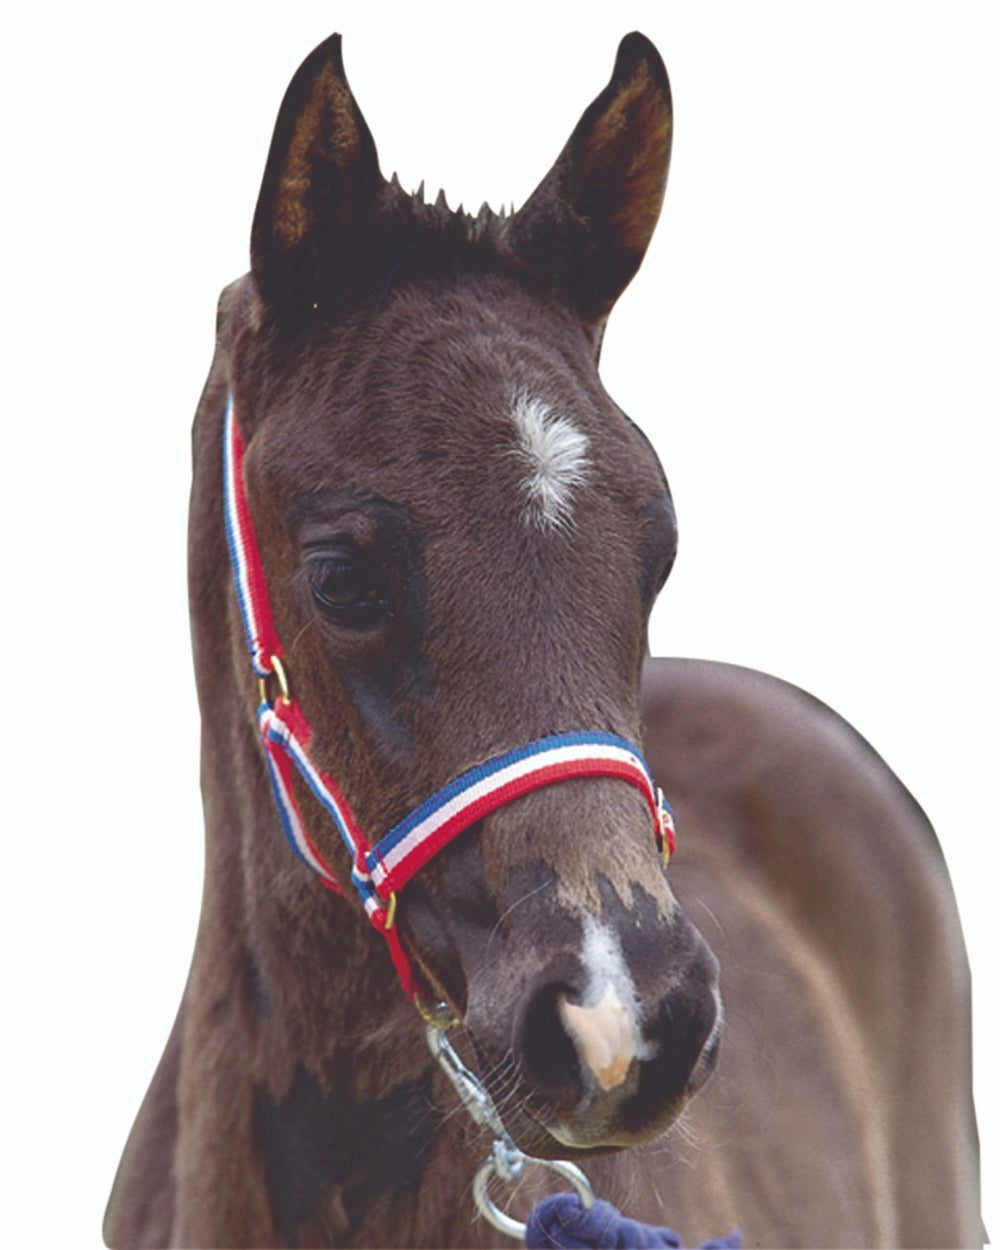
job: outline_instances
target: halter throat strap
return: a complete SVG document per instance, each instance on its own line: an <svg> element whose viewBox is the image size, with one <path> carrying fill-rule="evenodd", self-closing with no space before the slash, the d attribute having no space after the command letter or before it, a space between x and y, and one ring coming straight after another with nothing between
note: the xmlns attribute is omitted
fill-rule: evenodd
<svg viewBox="0 0 1000 1250"><path fill-rule="evenodd" d="M414 874L463 830L526 793L574 777L608 777L626 781L639 790L648 805L664 862L674 853L675 837L672 815L638 747L610 733L577 731L549 736L499 754L461 774L417 806L376 843L369 843L336 781L316 765L309 750L313 731L290 687L282 646L275 630L263 567L244 487L243 445L231 393L227 401L224 436L224 501L226 534L245 641L261 691L257 720L272 790L286 840L329 889L341 892L340 881L308 834L293 786L297 774L331 819L351 859L351 881L371 922L385 938L405 992L412 998L418 997L419 978L400 940L395 921L397 895Z"/></svg>

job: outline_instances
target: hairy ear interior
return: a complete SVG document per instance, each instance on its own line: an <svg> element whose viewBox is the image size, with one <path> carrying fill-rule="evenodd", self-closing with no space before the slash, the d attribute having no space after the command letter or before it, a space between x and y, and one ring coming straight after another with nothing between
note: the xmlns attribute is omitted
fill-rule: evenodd
<svg viewBox="0 0 1000 1250"><path fill-rule="evenodd" d="M319 295L328 281L335 279L338 258L350 249L354 236L369 215L382 182L374 140L352 94L343 69L340 35L334 35L314 50L293 77L279 111L256 210L251 237L251 268L257 288L265 300L309 300Z"/></svg>
<svg viewBox="0 0 1000 1250"><path fill-rule="evenodd" d="M627 68L627 76L584 137L582 157L582 198L590 197L592 214L607 208L607 222L622 252L642 258L657 223L665 190L672 138L672 110L665 70L658 74L649 56L640 55L625 67L621 52L615 69Z"/></svg>
<svg viewBox="0 0 1000 1250"><path fill-rule="evenodd" d="M509 235L513 249L574 302L586 320L601 323L639 267L657 223L665 189L672 139L672 102L666 70L654 44L637 32L622 39L609 85L587 109L548 175L513 219Z"/></svg>
<svg viewBox="0 0 1000 1250"><path fill-rule="evenodd" d="M287 149L284 153L273 202L272 225L274 239L280 246L289 249L301 244L318 214L309 202L321 198L322 190L315 185L316 175L345 179L358 152L360 136L349 90L328 62L323 66L302 112L296 119ZM348 215L348 205L341 199L333 204L335 215L342 222Z"/></svg>

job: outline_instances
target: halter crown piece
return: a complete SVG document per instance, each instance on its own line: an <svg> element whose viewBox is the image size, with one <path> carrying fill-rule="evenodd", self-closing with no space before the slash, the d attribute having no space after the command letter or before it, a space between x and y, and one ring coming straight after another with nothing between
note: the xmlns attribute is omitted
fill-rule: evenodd
<svg viewBox="0 0 1000 1250"><path fill-rule="evenodd" d="M336 781L318 769L308 753L312 730L291 691L282 646L274 627L263 567L245 492L243 474L243 446L231 393L227 402L224 439L224 500L226 533L241 617L253 668L260 684L258 723L273 791L284 832L292 848L329 888L340 893L341 885L306 830L292 784L295 770L332 819L351 857L351 880L374 927L384 936L405 993L419 1004L418 977L395 928L396 896L411 877L454 837L483 817L530 791L576 776L616 777L635 786L645 798L653 818L655 835L665 863L674 853L675 835L671 811L638 748L616 735L600 732L569 732L538 739L494 757L461 774L416 807L373 846L365 837ZM272 677L279 692L271 699L267 685Z"/></svg>

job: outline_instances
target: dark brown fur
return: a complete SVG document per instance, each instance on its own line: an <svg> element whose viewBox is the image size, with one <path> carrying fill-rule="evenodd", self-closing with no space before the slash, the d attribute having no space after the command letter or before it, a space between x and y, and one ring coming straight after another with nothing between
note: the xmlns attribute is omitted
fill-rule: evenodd
<svg viewBox="0 0 1000 1250"><path fill-rule="evenodd" d="M231 389L247 441L246 484L295 691L314 727L316 762L339 778L363 827L376 833L475 760L549 732L588 727L639 738L678 812L683 852L664 877L640 798L618 782L574 781L523 798L461 836L405 889L399 922L414 959L464 1019L468 1062L478 1064L515 1138L539 1156L571 1153L556 1134L572 1134L600 1192L639 1218L675 1224L693 1241L741 1225L749 1245L978 1245L966 965L947 876L924 818L881 762L829 711L771 678L716 665L645 660L645 619L674 558L675 528L667 483L647 443L603 391L595 367L606 315L640 263L662 201L671 135L670 91L656 50L639 35L623 41L610 85L589 108L546 180L514 216L449 214L381 179L373 141L344 78L338 39L320 46L295 75L280 113L253 226L251 274L223 293L216 357L196 420L190 563L195 659L202 718L207 878L195 956L178 1022L123 1156L104 1231L111 1246L503 1245L474 1215L467 1186L486 1145L429 1059L418 1016L401 994L383 945L352 900L331 895L290 852L280 834L255 733L255 692L229 576L221 503L221 416ZM587 915L616 932L655 1051L620 1090L594 1097L552 1007L556 994L582 995L581 933ZM572 524L547 529L527 521L510 402L516 392L541 395L589 438L589 479L574 493ZM391 609L363 629L317 610L314 561L345 550L376 579ZM728 1026L715 1079L688 1105L715 1062L715 961L698 929L719 955ZM321 812L306 799L305 820L331 863L343 856Z"/></svg>

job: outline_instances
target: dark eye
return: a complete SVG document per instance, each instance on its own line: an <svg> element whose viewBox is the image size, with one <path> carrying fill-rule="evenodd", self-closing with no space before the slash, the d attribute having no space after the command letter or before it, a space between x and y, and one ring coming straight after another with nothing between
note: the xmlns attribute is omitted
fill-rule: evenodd
<svg viewBox="0 0 1000 1250"><path fill-rule="evenodd" d="M344 556L340 557L315 557L309 560L309 584L313 598L323 612L337 623L350 628L369 628L379 623L388 612L389 603L377 581L359 560Z"/></svg>

